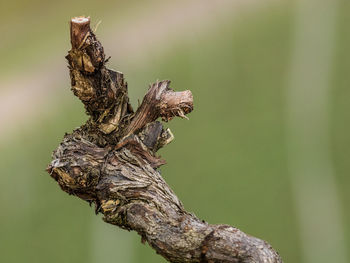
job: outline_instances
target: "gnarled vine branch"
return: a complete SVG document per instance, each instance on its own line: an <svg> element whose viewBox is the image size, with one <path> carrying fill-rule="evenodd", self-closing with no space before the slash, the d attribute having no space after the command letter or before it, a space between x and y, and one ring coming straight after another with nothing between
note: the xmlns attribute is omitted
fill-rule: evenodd
<svg viewBox="0 0 350 263"><path fill-rule="evenodd" d="M157 168L166 162L156 155L157 150L171 142L173 136L169 129L165 129L157 119L161 117L165 122L176 116L183 117L193 109L193 98L190 91L176 92L169 88L170 81L162 81L152 84L138 109L134 112L129 102L127 86L122 73L107 69L103 48L90 27L90 19L86 17L76 17L71 20L71 41L72 47L67 56L73 93L83 102L87 113L90 117L87 123L65 136L62 142L53 153L53 160L47 170L65 192L95 204L96 213L102 213L104 221L129 230L134 230L158 253L171 262L282 262L279 256L268 243L244 233L237 228L226 225L210 225L185 210L182 204L160 175Z"/></svg>

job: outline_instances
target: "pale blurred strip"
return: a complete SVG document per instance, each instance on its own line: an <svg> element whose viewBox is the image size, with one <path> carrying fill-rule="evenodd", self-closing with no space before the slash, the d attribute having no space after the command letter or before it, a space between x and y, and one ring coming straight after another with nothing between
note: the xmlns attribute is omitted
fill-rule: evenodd
<svg viewBox="0 0 350 263"><path fill-rule="evenodd" d="M296 6L293 51L291 59L289 81L287 93L287 124L288 160L292 190L294 196L296 212L298 217L300 230L300 241L302 245L303 262L312 263L332 262L343 263L349 262L345 245L344 229L342 212L331 155L330 140L331 86L331 81L336 40L337 0L296 0Z"/></svg>

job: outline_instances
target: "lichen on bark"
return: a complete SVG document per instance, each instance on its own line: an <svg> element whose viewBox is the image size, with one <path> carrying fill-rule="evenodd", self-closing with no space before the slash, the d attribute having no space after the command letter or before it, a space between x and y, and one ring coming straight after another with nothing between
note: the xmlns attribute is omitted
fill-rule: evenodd
<svg viewBox="0 0 350 263"><path fill-rule="evenodd" d="M190 91L175 92L170 87L170 80L158 81L150 86L141 104L135 113L129 102L128 88L122 73L108 69L103 48L90 27L90 18L86 17L71 18L71 40L72 48L66 57L69 65L72 91L83 103L89 118L85 124L65 136L62 142L53 153L53 159L47 169L50 174L57 182L63 191L76 196L95 205L95 213L102 213L104 221L128 230L134 230L158 253L171 262L283 262L279 256L268 243L257 238L247 235L238 229L227 225L212 225L187 212L180 201L161 176L157 168L166 163L155 153L173 140L173 135L170 130L165 128L159 120L168 121L177 116L185 118L193 109L193 97Z"/></svg>

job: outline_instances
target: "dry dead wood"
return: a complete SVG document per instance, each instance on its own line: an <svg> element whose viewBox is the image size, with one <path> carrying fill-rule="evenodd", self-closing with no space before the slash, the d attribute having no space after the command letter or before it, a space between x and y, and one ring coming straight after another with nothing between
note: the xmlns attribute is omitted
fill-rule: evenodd
<svg viewBox="0 0 350 263"><path fill-rule="evenodd" d="M193 98L190 91L176 92L169 87L171 81L160 81L151 85L138 109L134 112L129 102L127 86L122 73L105 68L106 60L103 48L90 27L90 17L76 17L71 20L71 41L72 47L67 56L73 93L83 102L87 113L90 117L87 123L65 136L62 142L53 153L53 160L48 167L48 172L58 183L62 190L94 204L97 213L102 213L105 222L116 225L124 229L137 231L143 242L147 242L158 253L171 262L283 262L279 256L267 242L248 235L236 228L226 225L211 225L186 211L182 204L160 175L157 168L166 162L155 155L157 150L169 143L173 138L172 133L156 120L160 117L166 122L176 116L183 117L193 110Z"/></svg>

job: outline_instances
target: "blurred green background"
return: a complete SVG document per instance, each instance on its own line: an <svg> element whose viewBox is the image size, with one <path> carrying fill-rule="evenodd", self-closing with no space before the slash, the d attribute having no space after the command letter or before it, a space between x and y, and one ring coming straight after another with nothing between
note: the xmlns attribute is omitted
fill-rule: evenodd
<svg viewBox="0 0 350 263"><path fill-rule="evenodd" d="M350 236L350 176L350 127L349 123L350 97L350 38L348 26L350 17L350 2L346 0L330 0L260 1L256 0L122 1L53 1L34 0L1 2L0 7L0 214L0 262L85 262L94 263L117 262L165 262L134 233L124 231L103 222L85 202L64 193L45 171L51 155L65 133L82 124L86 119L82 105L71 93L68 72L63 58L70 48L68 22L71 16L91 15L93 26L102 20L97 32L107 54L112 56L108 66L123 72L129 84L129 92L134 107L146 91L148 84L158 79L170 79L175 90L189 89L194 93L195 111L189 115L190 121L177 119L168 124L175 135L175 141L159 152L168 164L161 168L162 174L189 211L211 223L223 223L233 225L248 233L266 240L280 253L285 262L349 262Z"/></svg>

